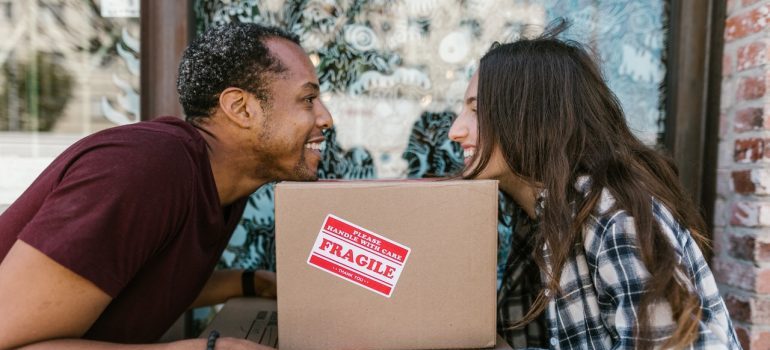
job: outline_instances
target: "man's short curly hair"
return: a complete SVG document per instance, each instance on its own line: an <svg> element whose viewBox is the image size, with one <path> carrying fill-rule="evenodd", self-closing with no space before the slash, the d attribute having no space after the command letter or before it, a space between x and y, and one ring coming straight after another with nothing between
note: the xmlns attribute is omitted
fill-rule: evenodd
<svg viewBox="0 0 770 350"><path fill-rule="evenodd" d="M248 23L232 23L208 30L193 41L183 53L178 72L177 89L187 121L195 124L203 118L209 117L218 104L219 94L228 87L235 87L243 89L253 94L262 101L269 101L268 85L272 77L283 72L285 68L280 61L271 54L265 44L266 39L275 38L286 39L299 45L299 37L276 27L269 27Z"/></svg>

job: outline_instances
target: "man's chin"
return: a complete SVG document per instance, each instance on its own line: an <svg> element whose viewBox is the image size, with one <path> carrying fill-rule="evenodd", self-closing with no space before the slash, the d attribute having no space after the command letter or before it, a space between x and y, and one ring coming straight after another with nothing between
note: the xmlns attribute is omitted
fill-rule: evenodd
<svg viewBox="0 0 770 350"><path fill-rule="evenodd" d="M288 181L317 181L318 179L317 171L317 167L310 167L307 166L303 167L296 167L292 178Z"/></svg>

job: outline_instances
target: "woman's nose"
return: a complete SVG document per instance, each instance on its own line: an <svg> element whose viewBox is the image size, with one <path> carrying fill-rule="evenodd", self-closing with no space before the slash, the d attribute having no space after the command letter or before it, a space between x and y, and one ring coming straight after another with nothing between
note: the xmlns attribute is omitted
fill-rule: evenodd
<svg viewBox="0 0 770 350"><path fill-rule="evenodd" d="M448 136L451 140L456 142L460 142L467 137L468 133L468 129L461 120L463 119L460 115L453 123L449 131Z"/></svg>

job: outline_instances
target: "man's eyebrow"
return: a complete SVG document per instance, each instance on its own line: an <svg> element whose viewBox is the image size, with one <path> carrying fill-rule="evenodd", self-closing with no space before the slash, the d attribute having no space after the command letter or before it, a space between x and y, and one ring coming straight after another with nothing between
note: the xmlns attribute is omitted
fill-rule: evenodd
<svg viewBox="0 0 770 350"><path fill-rule="evenodd" d="M315 91L313 92L317 92L320 91L320 87L318 84L311 82L307 82L301 87L304 89L309 89Z"/></svg>

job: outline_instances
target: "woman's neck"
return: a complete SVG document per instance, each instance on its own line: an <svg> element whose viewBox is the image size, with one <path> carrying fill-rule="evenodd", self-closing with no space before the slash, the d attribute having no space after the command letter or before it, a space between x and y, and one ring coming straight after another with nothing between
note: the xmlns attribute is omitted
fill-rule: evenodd
<svg viewBox="0 0 770 350"><path fill-rule="evenodd" d="M538 193L542 190L538 187L533 185L517 176L512 174L504 179L500 179L499 185L501 190L513 199L527 214L530 218L535 219L536 217L536 211L535 209Z"/></svg>

